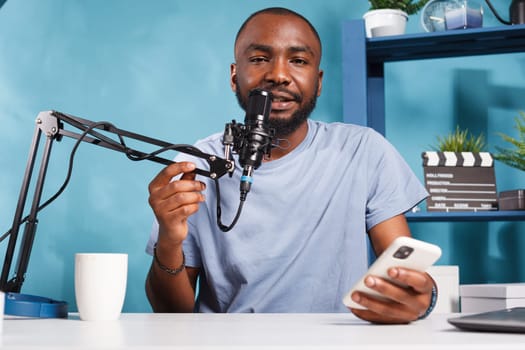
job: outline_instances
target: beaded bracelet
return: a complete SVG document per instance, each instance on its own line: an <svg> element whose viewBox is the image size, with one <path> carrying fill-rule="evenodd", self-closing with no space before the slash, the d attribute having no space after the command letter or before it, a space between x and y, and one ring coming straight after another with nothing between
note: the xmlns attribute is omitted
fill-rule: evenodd
<svg viewBox="0 0 525 350"><path fill-rule="evenodd" d="M182 262L180 266L175 269L172 269L162 264L159 260L157 254L157 245L155 244L153 249L155 262L156 262L158 266L161 270L166 272L171 275L174 276L178 274L184 270L185 266L185 258L184 251L182 251Z"/></svg>
<svg viewBox="0 0 525 350"><path fill-rule="evenodd" d="M431 295L431 299L429 307L427 309L424 314L419 317L418 320L424 319L425 318L430 315L431 311L432 312L436 305L437 301L438 293L436 285L434 284L432 288Z"/></svg>

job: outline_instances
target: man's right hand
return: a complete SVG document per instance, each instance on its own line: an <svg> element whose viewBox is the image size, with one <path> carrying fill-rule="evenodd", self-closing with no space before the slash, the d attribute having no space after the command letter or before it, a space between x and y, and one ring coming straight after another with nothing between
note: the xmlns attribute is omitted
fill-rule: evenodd
<svg viewBox="0 0 525 350"><path fill-rule="evenodd" d="M146 293L154 312L192 312L194 308L196 281L199 272L198 268L187 268L176 275L172 275L161 269L159 263L173 269L180 266L183 262L182 242L186 239L188 232L187 218L198 210L200 202L204 201L204 195L200 192L206 189L202 182L195 180L195 163L181 162L172 164L164 168L152 181L149 185L149 204L153 210L159 224L159 229L156 250L156 256L153 260L146 282ZM180 178L174 181L175 176Z"/></svg>
<svg viewBox="0 0 525 350"><path fill-rule="evenodd" d="M194 163L188 162L181 162L179 163L174 163L164 168L152 181L149 185L149 203L154 212L159 225L159 230L158 245L165 244L172 246L180 246L186 237L188 232L187 219L198 210L200 202L204 202L205 198L201 191L205 190L205 184L200 181L196 181L194 171L196 167ZM182 174L179 180L173 180L173 178Z"/></svg>

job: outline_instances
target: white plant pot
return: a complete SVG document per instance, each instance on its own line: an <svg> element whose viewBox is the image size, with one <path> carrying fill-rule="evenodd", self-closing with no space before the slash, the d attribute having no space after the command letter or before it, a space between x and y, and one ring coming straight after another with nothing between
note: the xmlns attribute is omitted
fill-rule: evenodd
<svg viewBox="0 0 525 350"><path fill-rule="evenodd" d="M372 10L367 12L362 16L365 22L366 36L370 38L373 37L404 34L406 29L406 23L408 19L408 15L403 11L395 9L379 9L377 10Z"/></svg>

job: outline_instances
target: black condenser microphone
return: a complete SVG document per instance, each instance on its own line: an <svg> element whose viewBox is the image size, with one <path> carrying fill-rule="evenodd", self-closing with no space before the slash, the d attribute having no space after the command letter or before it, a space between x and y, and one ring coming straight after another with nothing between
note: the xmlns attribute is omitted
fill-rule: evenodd
<svg viewBox="0 0 525 350"><path fill-rule="evenodd" d="M259 167L265 155L270 156L274 130L269 128L268 124L272 101L273 97L270 91L259 89L253 89L250 93L246 112L244 129L243 141L239 151L239 162L243 170L240 184L241 200L244 201L253 181L252 174L254 169Z"/></svg>

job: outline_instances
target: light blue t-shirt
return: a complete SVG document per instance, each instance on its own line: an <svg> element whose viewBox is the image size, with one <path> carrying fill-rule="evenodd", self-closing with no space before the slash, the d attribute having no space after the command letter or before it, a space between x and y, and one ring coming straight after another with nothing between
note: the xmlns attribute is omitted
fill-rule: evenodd
<svg viewBox="0 0 525 350"><path fill-rule="evenodd" d="M344 123L326 123L309 120L307 137L297 148L282 158L262 164L254 173L252 186L237 224L228 232L222 232L216 224L216 189L213 181L203 177L198 177L207 184L206 202L201 204L199 211L189 218L189 234L183 246L186 257L186 265L201 268L197 312L349 312L342 302L343 296L368 267L367 230L385 220L409 210L426 197L427 192L397 151L379 134L372 129ZM239 202L239 184L242 171L236 158L236 169L232 178L225 176L219 180L223 223L229 225L235 215ZM222 133L221 132L198 142L194 145L204 152L223 156ZM201 169L207 169L206 162L181 153L176 160L193 160ZM157 238L157 226L155 223L147 249L149 255Z"/></svg>

